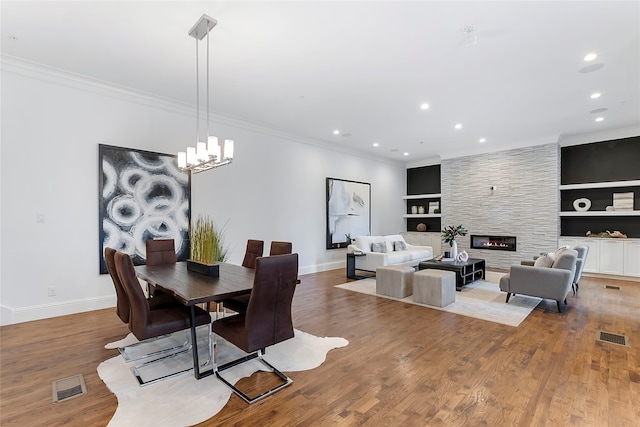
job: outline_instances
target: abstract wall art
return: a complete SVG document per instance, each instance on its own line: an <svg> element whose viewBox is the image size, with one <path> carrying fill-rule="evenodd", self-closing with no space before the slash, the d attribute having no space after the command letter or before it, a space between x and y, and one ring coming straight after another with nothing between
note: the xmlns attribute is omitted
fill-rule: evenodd
<svg viewBox="0 0 640 427"><path fill-rule="evenodd" d="M99 262L101 275L107 273L103 255L105 246L130 254L136 266L145 264L146 246L146 239L174 239L177 257L179 261L187 260L189 253L190 193L190 173L181 171L177 166L176 156L146 151L99 144Z"/></svg>
<svg viewBox="0 0 640 427"><path fill-rule="evenodd" d="M346 248L356 236L370 235L371 184L367 183L331 178L326 178L327 219L326 224L326 249Z"/></svg>

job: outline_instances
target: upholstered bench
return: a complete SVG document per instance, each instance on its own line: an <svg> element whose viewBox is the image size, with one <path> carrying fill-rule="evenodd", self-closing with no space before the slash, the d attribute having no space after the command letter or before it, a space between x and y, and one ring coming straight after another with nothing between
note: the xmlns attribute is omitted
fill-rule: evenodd
<svg viewBox="0 0 640 427"><path fill-rule="evenodd" d="M418 303L441 307L447 306L455 301L456 285L456 278L454 272L432 269L424 269L413 274L413 301Z"/></svg>
<svg viewBox="0 0 640 427"><path fill-rule="evenodd" d="M413 267L403 266L387 266L385 267L378 267L376 270L376 293L382 295L388 296L400 299L408 296L412 294L412 277L415 270Z"/></svg>

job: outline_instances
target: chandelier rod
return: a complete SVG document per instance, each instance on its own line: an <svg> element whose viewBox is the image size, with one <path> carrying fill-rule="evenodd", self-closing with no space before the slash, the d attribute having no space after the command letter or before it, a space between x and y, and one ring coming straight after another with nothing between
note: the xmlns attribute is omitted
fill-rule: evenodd
<svg viewBox="0 0 640 427"><path fill-rule="evenodd" d="M210 127L210 100L211 94L210 96L209 77L209 61L210 63L209 54L209 39L210 31L208 31L207 34L206 47L207 51L206 60L206 92L207 96L206 109L207 131L207 144L208 142L208 137L211 136Z"/></svg>
<svg viewBox="0 0 640 427"><path fill-rule="evenodd" d="M195 41L196 53L196 145L200 140L199 121L199 109L200 105L199 98L200 91L199 86L199 57L198 42L197 37Z"/></svg>

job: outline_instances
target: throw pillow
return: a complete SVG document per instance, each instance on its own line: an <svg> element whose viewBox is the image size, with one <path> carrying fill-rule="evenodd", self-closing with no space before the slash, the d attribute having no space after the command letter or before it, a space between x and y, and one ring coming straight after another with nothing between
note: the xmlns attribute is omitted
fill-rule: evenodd
<svg viewBox="0 0 640 427"><path fill-rule="evenodd" d="M386 243L384 242L380 243L372 243L371 246L371 251L373 252L386 253L387 251Z"/></svg>
<svg viewBox="0 0 640 427"><path fill-rule="evenodd" d="M547 254L546 254L539 257L535 260L534 267L538 267L549 268L552 266L554 259L555 258L553 258Z"/></svg>
<svg viewBox="0 0 640 427"><path fill-rule="evenodd" d="M394 251L401 251L406 250L406 245L404 241L394 241L393 244L394 247Z"/></svg>

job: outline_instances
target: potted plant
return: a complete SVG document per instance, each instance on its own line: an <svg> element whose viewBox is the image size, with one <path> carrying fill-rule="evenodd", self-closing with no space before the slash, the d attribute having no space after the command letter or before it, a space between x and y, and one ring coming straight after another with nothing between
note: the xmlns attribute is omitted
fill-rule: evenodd
<svg viewBox="0 0 640 427"><path fill-rule="evenodd" d="M451 258L457 258L457 243L454 239L458 236L465 236L468 232L462 224L457 226L449 226L441 230L441 234L443 241L451 246Z"/></svg>
<svg viewBox="0 0 640 427"><path fill-rule="evenodd" d="M224 241L224 227L221 228L217 227L214 221L206 215L200 215L190 230L190 258L187 262L187 267L190 271L194 271L212 276L219 276L219 267L218 263L225 261L228 255L228 250Z"/></svg>

